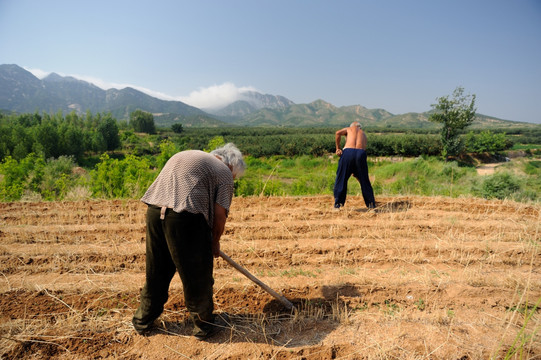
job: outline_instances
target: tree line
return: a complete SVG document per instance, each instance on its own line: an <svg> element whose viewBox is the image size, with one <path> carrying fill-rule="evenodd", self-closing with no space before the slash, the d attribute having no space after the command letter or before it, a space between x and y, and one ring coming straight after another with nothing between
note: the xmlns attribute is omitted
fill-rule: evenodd
<svg viewBox="0 0 541 360"><path fill-rule="evenodd" d="M54 114L32 114L10 115L0 114L0 161L9 156L14 159L21 160L31 153L42 154L45 159L72 156L79 165L83 159L93 154L98 157L101 153L117 151L121 157L128 154L139 156L159 154L159 145L162 141L167 140L177 145L178 149L204 149L212 138L220 135L227 142L234 142L243 153L255 157L308 155L317 157L329 153L334 153L334 136L335 128L252 128L239 127L217 128L183 128L179 125L173 129L156 129L152 115L138 110L130 115L130 123L119 122L109 114L92 114L88 112L83 116L72 113L64 116L60 113ZM365 129L369 135L369 145L367 150L368 156L440 156L444 151L442 137L433 132L381 132L376 129ZM488 152L492 153L504 151L512 146L513 142L527 137L530 142L537 143L541 142L541 131L536 133L531 132L509 136L506 133L487 131L463 133L458 139L453 140L454 150L460 145L460 151L477 153Z"/></svg>
<svg viewBox="0 0 541 360"><path fill-rule="evenodd" d="M331 165L336 159L328 154L334 153L334 129L272 129L268 128L208 129L187 129L180 134L167 130L158 130L156 134L144 134L137 132L107 115L73 116L24 114L20 115L0 116L0 136L2 149L0 163L0 201L11 201L23 199L50 200L74 199L91 197L104 198L137 198L146 189L169 158L178 151L189 149L209 150L226 142L236 143L252 165L276 157L293 160L288 165L304 155L304 163L311 159L325 161L327 174L324 178L302 177L307 169L297 169L294 194L312 193L318 189L326 189L333 178ZM436 134L411 133L397 134L378 134L369 132L369 151L370 156L412 156L425 158L433 155L436 159L441 153L441 138ZM476 134L472 131L462 137L466 149L475 152L497 152L507 149L512 143L505 134L485 131ZM261 179L248 177L238 183L238 194L247 195L260 192ZM272 184L264 182L265 191L272 191ZM534 139L541 140L541 136Z"/></svg>
<svg viewBox="0 0 541 360"><path fill-rule="evenodd" d="M109 114L99 114L93 115L89 112L84 116L80 116L73 112L65 116L61 112L54 114L40 113L16 115L10 115L0 114L0 159L4 159L9 156L20 161L31 153L42 154L46 158L57 158L61 156L73 156L77 161L81 160L86 152L100 153L120 149L121 143L118 122Z"/></svg>
<svg viewBox="0 0 541 360"><path fill-rule="evenodd" d="M243 153L255 157L267 157L276 155L293 156L300 155L321 156L335 151L334 136L335 129L314 129L290 128L284 131L278 129L256 128L246 129L242 128L234 130L230 129L225 130L215 129L186 129L181 137L174 137L170 139L182 148L203 149L213 137L221 136L226 142L234 142ZM442 154L443 148L441 138L438 134L409 132L403 133L374 133L367 129L369 144L367 150L368 156L402 156L413 157L425 155L430 156L438 156ZM459 141L462 146L461 152L476 153L495 153L507 150L513 146L513 142L503 133L498 133L487 130L479 132L472 131L462 135Z"/></svg>

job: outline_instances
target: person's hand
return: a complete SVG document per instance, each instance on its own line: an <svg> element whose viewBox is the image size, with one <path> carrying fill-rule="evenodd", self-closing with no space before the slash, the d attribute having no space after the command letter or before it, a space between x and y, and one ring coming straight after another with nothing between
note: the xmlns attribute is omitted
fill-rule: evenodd
<svg viewBox="0 0 541 360"><path fill-rule="evenodd" d="M342 150L341 149L337 149L336 151L336 155L341 156L342 154Z"/></svg>

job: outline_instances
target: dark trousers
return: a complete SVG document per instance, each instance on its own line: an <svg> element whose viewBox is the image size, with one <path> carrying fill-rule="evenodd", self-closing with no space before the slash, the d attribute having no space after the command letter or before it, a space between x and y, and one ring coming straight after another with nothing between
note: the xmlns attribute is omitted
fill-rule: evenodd
<svg viewBox="0 0 541 360"><path fill-rule="evenodd" d="M367 207L371 208L375 208L375 200L373 190L369 179L367 161L366 151L361 149L354 149L348 148L343 150L339 163L337 171L334 189L335 207L339 207L345 204L347 193L347 186L349 178L353 174L360 183L363 197Z"/></svg>
<svg viewBox="0 0 541 360"><path fill-rule="evenodd" d="M187 212L177 213L167 208L164 220L160 219L160 207L149 206L146 215L146 282L141 293L141 302L132 320L134 327L139 331L146 331L163 311L168 298L169 285L176 271L178 271L183 285L185 304L194 323L194 333L201 331L206 334L214 320L213 309L213 257L211 247L211 230L202 214L192 214Z"/></svg>

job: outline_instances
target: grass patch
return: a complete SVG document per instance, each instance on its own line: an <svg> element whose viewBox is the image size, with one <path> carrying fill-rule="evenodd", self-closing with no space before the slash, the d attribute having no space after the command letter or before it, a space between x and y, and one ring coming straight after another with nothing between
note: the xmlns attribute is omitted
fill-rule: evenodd
<svg viewBox="0 0 541 360"><path fill-rule="evenodd" d="M541 144L514 144L511 150L528 150L541 149Z"/></svg>
<svg viewBox="0 0 541 360"><path fill-rule="evenodd" d="M465 196L474 196L486 198L510 199L520 201L537 201L541 195L541 161L537 160L509 162L501 168L510 174L503 174L499 171L493 175L481 177L473 166L467 166L455 161L445 162L436 157L418 157L416 158L404 158L399 161L368 159L369 174L375 195L408 195L460 197ZM313 157L304 155L296 157L275 156L267 158L247 158L248 167L244 176L236 182L236 196L281 196L332 195L338 162L338 158L334 156ZM361 188L357 180L352 176L348 182L348 195L361 195Z"/></svg>
<svg viewBox="0 0 541 360"><path fill-rule="evenodd" d="M296 277L300 276L316 278L317 276L314 272L310 271L306 271L302 269L292 269L290 270L285 270L280 273L281 276L288 277L293 278L291 277Z"/></svg>
<svg viewBox="0 0 541 360"><path fill-rule="evenodd" d="M538 201L541 196L541 161L539 157L516 159L500 166L494 175L479 176L473 166L465 166L457 161L445 162L437 157L422 156L415 158L368 158L369 174L375 195L398 195L447 196L451 197L472 196L523 201ZM36 161L32 157L18 161L12 159L0 164L0 201L26 200L80 200L91 197L120 198L139 198L153 181L159 170L148 158L129 156L119 160L105 155L95 168L89 171L79 168L70 169L75 165L61 167L63 158L55 161ZM322 156L305 155L289 157L282 155L258 158L246 156L247 169L244 176L235 182L235 196L291 196L332 195L339 158L330 154ZM354 177L349 178L347 195L361 195L361 187Z"/></svg>

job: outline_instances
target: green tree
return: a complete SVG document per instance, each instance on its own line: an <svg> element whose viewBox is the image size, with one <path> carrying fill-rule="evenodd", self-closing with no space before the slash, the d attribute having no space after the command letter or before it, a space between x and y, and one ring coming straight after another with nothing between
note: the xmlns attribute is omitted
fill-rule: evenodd
<svg viewBox="0 0 541 360"><path fill-rule="evenodd" d="M73 124L67 124L66 126L62 126L61 129L63 130L60 141L63 149L63 155L70 155L74 156L77 160L81 159L84 152L84 140L83 133L82 129L78 127Z"/></svg>
<svg viewBox="0 0 541 360"><path fill-rule="evenodd" d="M168 140L165 140L160 143L159 148L160 146L160 153L157 157L156 160L158 168L161 170L169 159L170 158L179 151L179 149L175 144Z"/></svg>
<svg viewBox="0 0 541 360"><path fill-rule="evenodd" d="M184 129L183 130L183 125L180 123L176 123L171 126L172 131L176 133L182 133Z"/></svg>
<svg viewBox="0 0 541 360"><path fill-rule="evenodd" d="M221 147L221 146L225 145L225 141L223 137L224 136L214 136L213 138L209 140L207 147L207 148L202 149L206 152L210 152L217 148Z"/></svg>
<svg viewBox="0 0 541 360"><path fill-rule="evenodd" d="M98 132L92 132L87 139L88 145L87 145L90 150L96 152L105 152L107 149L107 144L104 137L103 137L102 133Z"/></svg>
<svg viewBox="0 0 541 360"><path fill-rule="evenodd" d="M33 140L32 138L31 131L27 128L20 124L16 124L12 127L11 138L11 144L14 146L12 156L18 160L21 160L29 154L32 147Z"/></svg>
<svg viewBox="0 0 541 360"><path fill-rule="evenodd" d="M100 157L100 161L90 173L93 196L100 198L140 198L156 177L155 170L151 170L149 160L132 155L128 155L123 159L112 159L105 153Z"/></svg>
<svg viewBox="0 0 541 360"><path fill-rule="evenodd" d="M8 155L0 164L0 201L11 201L20 200L25 191L39 192L39 185L43 176L43 169L45 165L45 161L42 155L38 155L31 153L19 161Z"/></svg>
<svg viewBox="0 0 541 360"><path fill-rule="evenodd" d="M476 95L464 95L464 89L458 86L453 93L453 97L445 96L438 98L438 104L433 104L434 113L430 115L429 120L433 122L441 123L443 126L441 130L442 154L447 161L450 156L459 155L462 149L462 143L459 136L461 131L472 123L475 117L476 110L475 105Z"/></svg>
<svg viewBox="0 0 541 360"><path fill-rule="evenodd" d="M58 157L60 153L59 146L59 142L60 140L58 132L57 127L50 122L44 122L36 128L36 140L41 146L43 150L44 154L46 158L54 157Z"/></svg>
<svg viewBox="0 0 541 360"><path fill-rule="evenodd" d="M102 135L106 145L106 150L110 150L109 151L117 149L121 146L121 143L119 133L119 128L115 119L108 115L103 119L102 119L98 127L98 132Z"/></svg>
<svg viewBox="0 0 541 360"><path fill-rule="evenodd" d="M130 114L130 123L133 128L136 132L142 132L150 134L156 134L156 129L154 121L154 118L152 114L141 110L136 110Z"/></svg>
<svg viewBox="0 0 541 360"><path fill-rule="evenodd" d="M512 146L510 142L506 140L505 133L499 133L497 134L493 133L489 130L483 131L479 134L475 134L471 131L466 137L466 148L468 152L481 153L487 152L490 153L494 153L505 150Z"/></svg>

